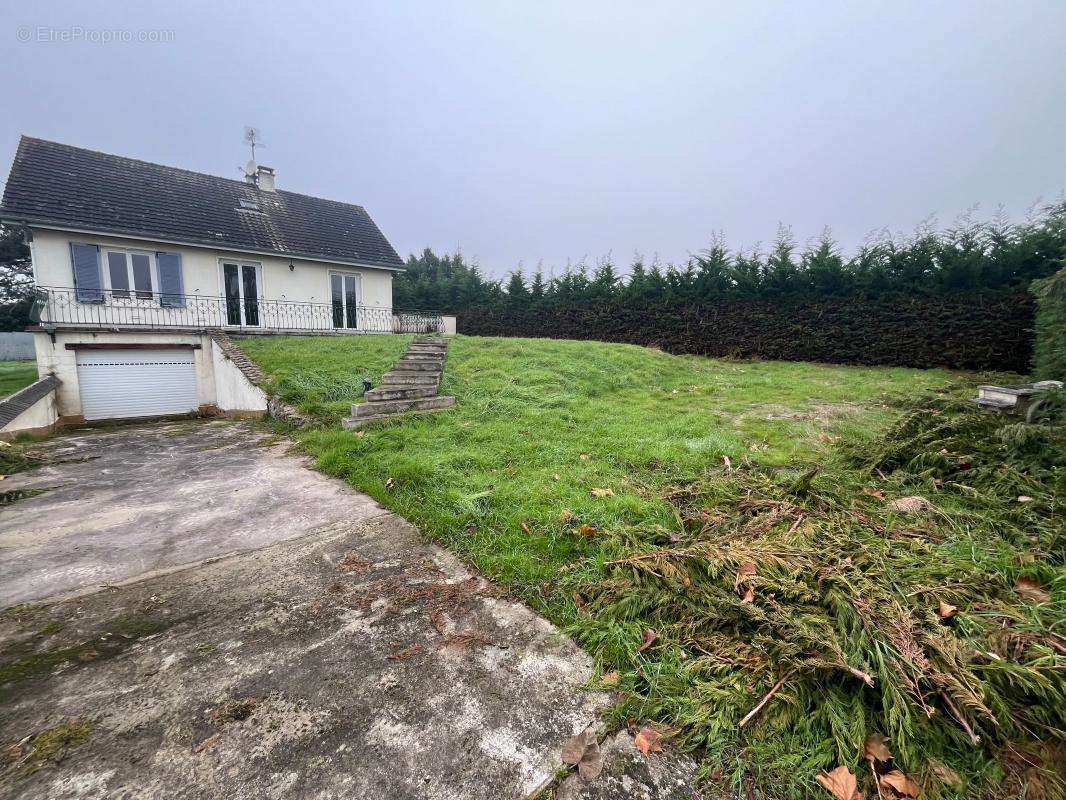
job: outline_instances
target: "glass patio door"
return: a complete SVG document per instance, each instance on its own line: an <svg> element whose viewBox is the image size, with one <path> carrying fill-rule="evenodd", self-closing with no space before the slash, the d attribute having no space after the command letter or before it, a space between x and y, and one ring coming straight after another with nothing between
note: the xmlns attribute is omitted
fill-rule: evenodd
<svg viewBox="0 0 1066 800"><path fill-rule="evenodd" d="M331 287L333 323L334 328L347 329L355 329L359 328L358 311L358 276L335 273L330 273Z"/></svg>
<svg viewBox="0 0 1066 800"><path fill-rule="evenodd" d="M259 294L257 265L252 264L223 263L223 278L227 325L256 327L260 325L258 298Z"/></svg>

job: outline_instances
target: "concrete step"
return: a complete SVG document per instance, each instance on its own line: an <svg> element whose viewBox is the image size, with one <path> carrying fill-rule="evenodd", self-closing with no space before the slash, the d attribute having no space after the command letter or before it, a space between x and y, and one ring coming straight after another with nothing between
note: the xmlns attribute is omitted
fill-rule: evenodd
<svg viewBox="0 0 1066 800"><path fill-rule="evenodd" d="M433 361L439 363L444 361L444 353L425 353L409 351L402 356L402 360Z"/></svg>
<svg viewBox="0 0 1066 800"><path fill-rule="evenodd" d="M393 371L414 371L441 372L443 364L441 360L402 360L393 365Z"/></svg>
<svg viewBox="0 0 1066 800"><path fill-rule="evenodd" d="M401 386L418 385L423 386L430 385L435 386L439 383L440 373L412 371L404 371L400 372L390 372L386 373L382 376L381 387L392 386Z"/></svg>
<svg viewBox="0 0 1066 800"><path fill-rule="evenodd" d="M409 353L422 353L433 354L443 356L447 354L447 348L424 345L410 345L405 352Z"/></svg>
<svg viewBox="0 0 1066 800"><path fill-rule="evenodd" d="M357 429L375 421L384 420L395 420L404 418L405 414L375 414L362 417L351 417L343 418L341 422L343 428L350 430ZM436 408L412 413L422 414L435 413L446 410L446 408Z"/></svg>
<svg viewBox="0 0 1066 800"><path fill-rule="evenodd" d="M365 393L365 398L368 402L372 402L392 400L413 399L436 396L437 388L436 384L423 385L380 386Z"/></svg>
<svg viewBox="0 0 1066 800"><path fill-rule="evenodd" d="M388 415L414 411L436 410L453 406L456 398L449 396L437 396L421 399L387 400L352 405L351 412L353 417L358 418L383 414Z"/></svg>

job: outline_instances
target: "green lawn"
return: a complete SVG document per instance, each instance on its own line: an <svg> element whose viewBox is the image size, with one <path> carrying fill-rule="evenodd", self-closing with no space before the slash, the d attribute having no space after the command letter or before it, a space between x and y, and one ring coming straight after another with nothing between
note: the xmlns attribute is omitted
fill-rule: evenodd
<svg viewBox="0 0 1066 800"><path fill-rule="evenodd" d="M290 337L252 336L239 339L239 345L268 375L273 393L324 421L336 421L348 414L350 405L362 399L364 378L377 385L381 376L401 355L412 337L397 335L376 336Z"/></svg>
<svg viewBox="0 0 1066 800"><path fill-rule="evenodd" d="M874 440L901 417L902 398L942 388L945 399L966 397L976 379L943 371L767 362L751 363L673 356L643 347L587 342L459 337L449 350L441 391L459 399L456 408L347 432L335 425L341 410L360 396L362 375L374 381L403 349L407 337L266 338L241 342L289 400L318 415L323 426L295 434L324 471L343 478L408 519L577 637L620 693L615 720L653 720L680 745L701 751L710 781L737 792L752 780L764 797L828 796L813 780L820 770L848 764L869 796L876 794L861 749L868 732L890 736L899 767L922 781L927 797L981 796L1015 784L1000 747L1025 740L1024 731L1062 731L1063 673L1053 650L1034 644L1062 622L1061 534L1052 490L1004 463L1013 452L992 428L979 436L995 444L987 474L941 444L949 412L934 409L920 419L937 430L916 432L910 418L887 442ZM1052 591L1054 601L1032 608L1021 604L1012 587L1020 576ZM931 507L914 519L888 508L893 497L931 497ZM975 749L949 709L961 707L966 721L996 747ZM787 681L749 728L738 724L781 677ZM932 775L936 763L946 762L968 782L958 787ZM940 600L965 610L943 621L935 613ZM880 451L898 446L909 472ZM1001 423L981 414L969 416L978 426Z"/></svg>
<svg viewBox="0 0 1066 800"><path fill-rule="evenodd" d="M8 361L0 362L0 398L6 397L35 382L38 376L36 361L29 361Z"/></svg>

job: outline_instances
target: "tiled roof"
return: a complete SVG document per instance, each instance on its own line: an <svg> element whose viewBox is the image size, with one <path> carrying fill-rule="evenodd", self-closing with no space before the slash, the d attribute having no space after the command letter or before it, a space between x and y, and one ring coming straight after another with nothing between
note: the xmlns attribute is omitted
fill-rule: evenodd
<svg viewBox="0 0 1066 800"><path fill-rule="evenodd" d="M379 265L394 268L403 266L399 256L362 207L285 191L264 191L249 183L131 159L24 136L20 141L0 208L0 216L3 220L54 225L104 233L139 235L167 241L245 250L277 252L283 255ZM260 211L242 208L254 204Z"/></svg>

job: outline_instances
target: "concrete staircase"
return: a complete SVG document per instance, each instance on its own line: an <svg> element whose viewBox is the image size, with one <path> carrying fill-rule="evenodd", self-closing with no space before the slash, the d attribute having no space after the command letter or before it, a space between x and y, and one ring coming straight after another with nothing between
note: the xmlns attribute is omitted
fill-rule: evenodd
<svg viewBox="0 0 1066 800"><path fill-rule="evenodd" d="M437 395L448 344L446 339L439 337L420 337L413 340L402 358L382 378L381 385L365 393L365 403L354 404L351 410L352 416L341 421L344 428L354 429L372 421L392 418L406 413L443 410L455 404L455 397Z"/></svg>

